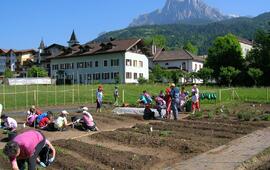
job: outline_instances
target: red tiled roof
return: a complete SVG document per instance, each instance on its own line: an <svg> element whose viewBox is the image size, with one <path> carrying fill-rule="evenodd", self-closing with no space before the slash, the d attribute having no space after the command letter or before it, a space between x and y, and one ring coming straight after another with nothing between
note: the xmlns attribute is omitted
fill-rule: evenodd
<svg viewBox="0 0 270 170"><path fill-rule="evenodd" d="M113 53L127 51L135 45L142 41L140 40L142 39L130 39L126 40L114 40L109 42L97 43L88 43L84 45L76 45L72 47L65 48L61 54L55 57L48 57L51 58L66 58L79 56L94 55L100 54Z"/></svg>
<svg viewBox="0 0 270 170"><path fill-rule="evenodd" d="M242 44L247 44L252 46L253 44L254 43L250 40L239 37L237 37L239 42L244 43Z"/></svg>
<svg viewBox="0 0 270 170"><path fill-rule="evenodd" d="M171 51L162 51L158 54L155 57L153 61L155 62L160 61L164 61L181 60L193 60L203 62L205 61L205 59L194 55L187 51L182 49L183 50Z"/></svg>

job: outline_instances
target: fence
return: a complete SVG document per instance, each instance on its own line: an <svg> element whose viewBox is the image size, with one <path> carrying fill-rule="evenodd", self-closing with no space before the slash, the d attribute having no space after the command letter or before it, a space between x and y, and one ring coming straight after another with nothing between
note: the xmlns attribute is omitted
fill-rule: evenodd
<svg viewBox="0 0 270 170"><path fill-rule="evenodd" d="M10 110L23 109L28 108L32 105L43 106L51 106L68 105L75 104L73 105L91 104L95 103L95 93L98 85L93 84L89 84L81 85L75 84L77 85L63 85L59 86L55 85L34 85L12 86L2 85L2 88L0 85L0 103L4 105L4 109ZM238 101L259 102L265 103L269 102L269 88L222 88L204 87L200 87L200 92L205 93L209 92L217 94L217 101L203 100L201 104L213 104L217 103ZM161 89L165 89L166 85L162 84L150 85L133 85L118 85L119 93L120 96L119 101L120 104L124 103L128 103L132 105L136 105L136 101L143 90L147 90L151 95L158 95ZM113 93L115 85L108 85L103 85L104 91L104 101L107 102L113 103L114 99L113 97ZM192 87L188 87L185 89L189 89Z"/></svg>

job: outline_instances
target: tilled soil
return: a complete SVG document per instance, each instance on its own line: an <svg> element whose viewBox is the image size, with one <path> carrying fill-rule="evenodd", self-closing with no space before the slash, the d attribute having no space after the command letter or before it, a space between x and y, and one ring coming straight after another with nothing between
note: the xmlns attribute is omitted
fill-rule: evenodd
<svg viewBox="0 0 270 170"><path fill-rule="evenodd" d="M168 163L165 162L171 162L175 161L184 160L222 145L227 143L232 140L240 137L250 133L258 129L266 127L270 125L269 123L246 123L231 121L216 122L206 121L181 121L179 122L170 121L166 122L152 122L148 124L138 124L131 128L124 128L118 129L114 131L97 133L89 136L89 140L93 140L98 143L99 142L105 145L108 143L115 143L126 146L132 148L140 147L156 149L161 151L164 150L169 150L173 153L179 154L177 158L170 158L170 160L166 160L163 165L161 163L160 166L162 167ZM145 154L149 154L146 149Z"/></svg>
<svg viewBox="0 0 270 170"><path fill-rule="evenodd" d="M64 132L44 132L45 136L49 138L57 148L57 154L55 162L48 169L56 170L61 169L76 169L78 170L87 169L163 169L171 163L182 161L227 143L232 140L250 133L256 130L270 126L270 122L241 122L234 120L227 119L214 120L210 119L175 121L143 121L141 116L120 116L107 113L94 113L93 116L100 130L99 132L83 132L76 129L70 129ZM0 154L0 169L10 169L7 159ZM75 115L80 115L76 113L71 113L69 117ZM0 134L0 139L7 136ZM267 163L263 168L269 166Z"/></svg>
<svg viewBox="0 0 270 170"><path fill-rule="evenodd" d="M53 144L57 147L63 148L63 150L68 150L77 153L81 156L81 157L95 163L91 165L95 165L96 166L89 169L113 169L111 168L120 169L142 169L148 167L149 167L155 162L159 159L153 156L141 155L140 155L129 152L126 152L118 151L103 147L99 145L92 145L74 140L57 140L59 141L54 141ZM82 160L76 160L78 161L73 161L68 164L71 164L73 168L74 167L79 166L75 163L82 162L82 165L79 165L83 168L84 164ZM57 168L57 164L59 164L63 158L64 157L70 157L70 155L63 154L61 160L57 161L56 160L56 165L54 165L50 168ZM85 165L88 169L87 165Z"/></svg>

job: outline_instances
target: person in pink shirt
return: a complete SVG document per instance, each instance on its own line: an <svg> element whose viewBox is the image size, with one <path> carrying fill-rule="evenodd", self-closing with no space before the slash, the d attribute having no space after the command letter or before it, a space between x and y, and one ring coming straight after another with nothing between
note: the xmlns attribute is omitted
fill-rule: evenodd
<svg viewBox="0 0 270 170"><path fill-rule="evenodd" d="M82 122L83 129L93 131L97 131L98 129L96 126L96 125L91 114L87 111L89 109L83 109L85 110L81 113L83 113Z"/></svg>
<svg viewBox="0 0 270 170"><path fill-rule="evenodd" d="M46 167L44 163L39 160L40 153L43 148L47 145L52 151L52 157L48 161L52 163L54 161L56 153L55 149L52 145L44 136L41 132L33 130L29 130L22 133L18 135L11 141L6 144L3 150L4 154L8 156L13 170L21 170L25 169L25 162L29 163L28 164L28 170L35 170L36 168L36 163L38 162L41 166Z"/></svg>

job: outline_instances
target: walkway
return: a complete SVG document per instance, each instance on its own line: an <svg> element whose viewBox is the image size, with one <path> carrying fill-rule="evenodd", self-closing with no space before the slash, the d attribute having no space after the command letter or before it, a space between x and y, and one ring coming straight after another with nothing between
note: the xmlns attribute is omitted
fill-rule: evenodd
<svg viewBox="0 0 270 170"><path fill-rule="evenodd" d="M256 131L241 138L232 141L225 145L219 147L185 161L176 164L171 167L166 168L166 170L174 169L189 170L232 170L239 166L246 160L247 160L263 151L270 146L270 127L264 129Z"/></svg>

